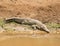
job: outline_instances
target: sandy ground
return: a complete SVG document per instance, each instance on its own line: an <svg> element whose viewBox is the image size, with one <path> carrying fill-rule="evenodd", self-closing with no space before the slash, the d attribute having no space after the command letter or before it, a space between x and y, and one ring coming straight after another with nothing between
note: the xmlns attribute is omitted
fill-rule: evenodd
<svg viewBox="0 0 60 46"><path fill-rule="evenodd" d="M29 18L33 18L39 20L43 22L53 22L60 23L60 0L0 0L0 16L4 18L9 17L18 17ZM37 16L38 16L38 17L37 18ZM53 20L53 18L54 18L54 19Z"/></svg>

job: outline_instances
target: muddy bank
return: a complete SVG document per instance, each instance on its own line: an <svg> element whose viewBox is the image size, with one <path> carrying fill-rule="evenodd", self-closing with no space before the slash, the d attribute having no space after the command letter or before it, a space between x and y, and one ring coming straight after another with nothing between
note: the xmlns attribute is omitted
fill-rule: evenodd
<svg viewBox="0 0 60 46"><path fill-rule="evenodd" d="M10 17L8 18L13 17L27 18L31 18L39 20L43 22L44 23L48 23L49 21L49 24L47 26L49 29L50 30L52 31L48 34L46 32L42 31L39 30L39 31L31 29L30 30L30 26L29 29L26 29L26 27L25 27L25 31L22 31L23 29L23 27L21 27L21 31L20 32L20 26L22 25L18 25L18 26L15 24L16 25L12 24L14 25L10 24L5 25L4 24L2 21L0 23L0 27L1 25L0 29L1 33L0 34L0 46L60 46L60 0L0 0L0 18L4 18L3 19ZM19 29L19 31L17 30L15 30L16 27L18 29ZM52 21L54 23L51 24ZM2 24L3 26L4 25L4 29L3 28ZM11 28L14 27L15 27L15 28Z"/></svg>
<svg viewBox="0 0 60 46"><path fill-rule="evenodd" d="M60 1L58 0L52 0L54 1L50 0L47 1L47 0L46 1L44 0L39 1L41 0L8 0L4 1L6 0L1 0L0 3L1 1L0 6L0 17L6 18L7 17L18 17L29 18L33 18L41 21L45 23L50 22L60 23ZM54 18L54 19L53 20L53 18Z"/></svg>

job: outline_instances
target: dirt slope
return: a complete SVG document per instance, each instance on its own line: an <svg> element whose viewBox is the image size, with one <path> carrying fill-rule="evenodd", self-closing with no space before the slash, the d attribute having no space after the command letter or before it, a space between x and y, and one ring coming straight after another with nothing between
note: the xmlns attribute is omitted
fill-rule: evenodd
<svg viewBox="0 0 60 46"><path fill-rule="evenodd" d="M60 0L0 0L0 18L1 16L5 18L8 17L27 17L28 19L28 17L32 18L37 19L43 22L53 22L60 23ZM53 20L53 18L54 18L54 19Z"/></svg>

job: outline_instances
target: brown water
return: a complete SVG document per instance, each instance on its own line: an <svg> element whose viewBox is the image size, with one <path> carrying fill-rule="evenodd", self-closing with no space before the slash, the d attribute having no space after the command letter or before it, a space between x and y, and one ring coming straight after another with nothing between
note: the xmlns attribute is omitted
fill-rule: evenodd
<svg viewBox="0 0 60 46"><path fill-rule="evenodd" d="M60 46L60 34L41 34L39 35L0 35L0 46Z"/></svg>

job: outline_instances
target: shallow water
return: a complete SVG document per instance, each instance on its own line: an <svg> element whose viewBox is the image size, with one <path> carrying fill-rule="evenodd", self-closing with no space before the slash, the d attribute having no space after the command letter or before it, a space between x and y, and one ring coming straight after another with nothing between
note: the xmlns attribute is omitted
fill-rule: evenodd
<svg viewBox="0 0 60 46"><path fill-rule="evenodd" d="M1 35L0 33L0 46L60 46L60 34L51 34L53 33L48 34L44 33L46 34L39 34L27 35L5 35L7 34Z"/></svg>

